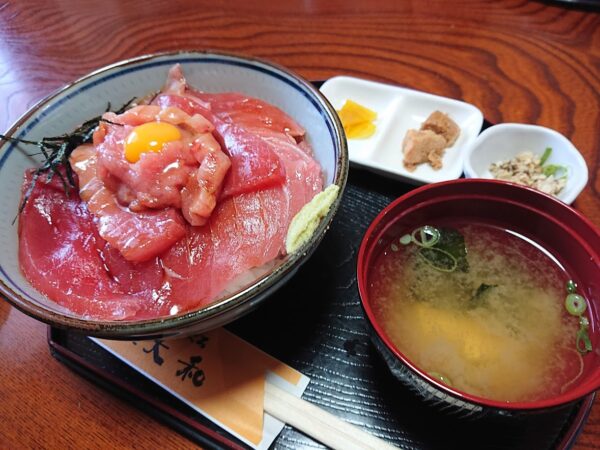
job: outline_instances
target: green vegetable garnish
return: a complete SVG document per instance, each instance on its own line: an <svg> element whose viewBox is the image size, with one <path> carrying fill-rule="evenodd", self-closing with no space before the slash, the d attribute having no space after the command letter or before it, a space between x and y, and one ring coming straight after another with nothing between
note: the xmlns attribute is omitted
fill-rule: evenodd
<svg viewBox="0 0 600 450"><path fill-rule="evenodd" d="M81 145L92 141L93 133L100 121L111 123L98 116L85 122L71 133L53 137L45 137L38 141L32 141L5 136L0 133L0 138L14 143L19 143L36 146L40 151L44 158L43 164L34 171L30 185L24 195L17 215L22 212L38 180L42 174L46 174L46 183L50 182L55 175L61 179L65 192L68 194L71 188L76 187L71 167L69 163L69 157L74 150ZM131 104L136 99L132 99L116 111L117 115L123 113ZM106 111L108 112L111 106L109 102ZM62 167L64 170L64 176L61 170Z"/></svg>
<svg viewBox="0 0 600 450"><path fill-rule="evenodd" d="M584 354L588 352L591 352L593 348L590 340L588 331L589 327L589 323L588 319L584 317L580 317L579 324L580 322L580 328L577 334L576 339L576 345L577 349L580 353Z"/></svg>
<svg viewBox="0 0 600 450"><path fill-rule="evenodd" d="M427 225L414 230L411 234L403 235L399 240L401 244L406 245L413 243L419 247L418 254L424 261L437 270L444 272L452 272L456 270L467 273L469 268L466 256L467 252L465 244L464 236L455 229L451 228L437 228Z"/></svg>
<svg viewBox="0 0 600 450"><path fill-rule="evenodd" d="M403 235L399 240L399 242L403 245L408 245L412 242L412 238L410 234L405 234L407 235Z"/></svg>
<svg viewBox="0 0 600 450"><path fill-rule="evenodd" d="M456 260L456 270L465 273L469 272L469 267L467 259L467 250L464 237L462 234L455 229L451 228L439 228L440 236L439 242L433 247L443 251L453 256Z"/></svg>
<svg viewBox="0 0 600 450"><path fill-rule="evenodd" d="M559 165L551 164L544 167L543 168L543 174L547 176L555 175L555 178L559 178L563 176L566 176L567 169L565 166Z"/></svg>
<svg viewBox="0 0 600 450"><path fill-rule="evenodd" d="M428 248L432 247L439 242L440 238L440 231L434 227L426 225L426 226L418 228L412 232L410 236L412 242L421 247Z"/></svg>
<svg viewBox="0 0 600 450"><path fill-rule="evenodd" d="M540 164L542 167L550 156L552 152L552 148L551 147L547 147L544 152L540 160Z"/></svg>
<svg viewBox="0 0 600 450"><path fill-rule="evenodd" d="M467 250L464 236L457 230L453 228L437 228L427 225L418 228L400 238L399 242L404 245L415 244L418 248L416 254L423 262L440 272L451 273L456 272L469 273L469 267L467 259ZM481 283L473 293L463 305L467 309L472 309L483 305L486 300L486 292L498 285ZM411 290L415 298L422 297Z"/></svg>
<svg viewBox="0 0 600 450"><path fill-rule="evenodd" d="M572 315L576 316L580 316L586 311L587 307L585 300L581 295L574 293L569 293L565 300L565 305L568 312Z"/></svg>
<svg viewBox="0 0 600 450"><path fill-rule="evenodd" d="M447 272L454 272L458 266L458 261L453 255L439 248L429 248L423 247L418 250L418 255L428 264L438 271Z"/></svg>
<svg viewBox="0 0 600 450"><path fill-rule="evenodd" d="M583 316L587 308L587 305L584 297L576 293L577 285L573 280L569 280L566 285L566 289L568 293L565 300L565 306L569 314L579 317L579 322L580 328L577 333L576 338L576 349L582 354L589 352L593 349L589 335L589 320Z"/></svg>

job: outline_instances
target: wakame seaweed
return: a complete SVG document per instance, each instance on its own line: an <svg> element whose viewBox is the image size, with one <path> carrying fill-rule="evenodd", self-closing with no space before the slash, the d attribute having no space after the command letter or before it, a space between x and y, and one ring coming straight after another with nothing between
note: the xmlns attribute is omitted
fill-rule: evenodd
<svg viewBox="0 0 600 450"><path fill-rule="evenodd" d="M481 283L477 289L475 293L471 298L468 304L468 309L473 309L481 306L486 303L486 292L493 288L497 287L497 285L492 285Z"/></svg>

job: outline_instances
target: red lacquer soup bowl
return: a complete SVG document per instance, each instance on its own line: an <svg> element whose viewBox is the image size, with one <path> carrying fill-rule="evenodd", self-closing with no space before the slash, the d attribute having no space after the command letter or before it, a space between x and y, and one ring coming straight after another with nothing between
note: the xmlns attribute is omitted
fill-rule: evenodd
<svg viewBox="0 0 600 450"><path fill-rule="evenodd" d="M598 329L600 306L600 231L580 213L553 197L528 188L496 180L462 179L421 187L399 198L383 210L369 227L360 246L357 274L359 291L374 343L394 375L424 399L440 404L450 411L475 415L493 413L508 415L545 410L569 404L600 388L600 333ZM454 388L429 375L396 347L374 314L374 299L370 297L369 286L372 281L374 264L392 240L426 224L452 221L478 223L512 231L534 242L551 254L577 284L577 292L587 300L588 308L585 314L590 320L589 333L593 349L583 357L583 371L577 381L565 387L561 394L535 401L506 402L482 398Z"/></svg>

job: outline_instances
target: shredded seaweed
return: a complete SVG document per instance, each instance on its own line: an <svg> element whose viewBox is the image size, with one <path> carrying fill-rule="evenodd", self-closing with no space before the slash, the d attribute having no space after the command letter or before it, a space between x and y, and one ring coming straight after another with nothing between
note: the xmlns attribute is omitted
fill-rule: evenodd
<svg viewBox="0 0 600 450"><path fill-rule="evenodd" d="M83 144L90 143L95 129L101 121L114 125L120 125L104 119L99 115L87 121L70 133L53 137L45 137L38 141L33 141L11 137L0 134L0 138L10 142L36 146L41 151L36 155L43 154L44 161L33 173L31 181L24 195L13 223L25 207L38 180L44 174L46 183L50 182L54 176L59 176L65 191L68 195L71 189L76 187L72 169L69 163L69 157L76 148ZM114 113L121 114L135 101L133 97ZM106 112L110 111L111 106L108 102Z"/></svg>

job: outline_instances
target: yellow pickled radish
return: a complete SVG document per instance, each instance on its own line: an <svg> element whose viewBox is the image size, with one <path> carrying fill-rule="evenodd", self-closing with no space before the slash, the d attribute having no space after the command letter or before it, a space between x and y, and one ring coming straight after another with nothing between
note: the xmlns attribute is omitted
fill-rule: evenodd
<svg viewBox="0 0 600 450"><path fill-rule="evenodd" d="M352 139L363 139L372 136L376 130L376 126L372 122L377 119L377 113L351 100L347 100L343 106L338 112L338 114L342 122L347 138Z"/></svg>
<svg viewBox="0 0 600 450"><path fill-rule="evenodd" d="M358 124L352 125L348 127L344 127L347 137L353 139L362 139L367 138L373 135L376 130L376 126L371 122L363 122Z"/></svg>

